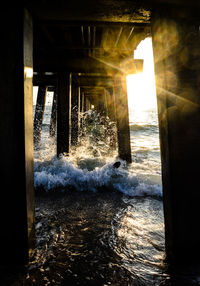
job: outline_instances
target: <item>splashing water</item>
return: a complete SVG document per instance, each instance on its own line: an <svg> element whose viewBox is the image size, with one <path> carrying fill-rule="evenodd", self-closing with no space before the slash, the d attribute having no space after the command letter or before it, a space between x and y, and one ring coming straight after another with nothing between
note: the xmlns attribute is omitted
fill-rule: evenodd
<svg viewBox="0 0 200 286"><path fill-rule="evenodd" d="M90 111L84 115L84 124L78 146L72 149L70 156L56 157L56 150L55 139L48 137L49 122L45 122L40 145L35 150L35 176L34 180L36 192L36 246L32 253L30 261L25 270L18 278L15 285L104 285L126 286L130 285L168 285L169 278L163 261L164 251L164 243L162 193L160 178L159 151L158 140L153 136L157 133L157 127L151 122L145 125L141 123L130 122L133 163L128 165L117 157L116 134L116 125L105 118L98 117L94 112ZM147 139L151 140L150 144Z"/></svg>
<svg viewBox="0 0 200 286"><path fill-rule="evenodd" d="M132 147L136 150L133 154L134 164L128 165L117 157L117 152L110 143L112 142L116 143L114 139L116 136L116 128L115 124L104 117L97 115L95 111L89 111L84 116L84 125L81 132L81 138L78 146L73 148L70 156L62 156L58 159L55 155L55 143L44 132L40 149L35 151L35 188L42 187L44 190L49 191L56 188L61 190L74 189L81 191L96 191L105 189L119 191L130 196L156 196L160 197L162 193L160 181L160 176L159 161L156 157L159 150L159 146L152 142L148 142L149 145L144 146L145 141L144 137L148 135L148 140L153 140L148 133L155 132L156 126L152 125L148 126L139 126L131 125L131 135L135 133L140 132L140 139L138 139L135 147L135 139L131 139ZM117 161L121 162L120 168L113 168L113 164ZM154 163L154 172L149 167L149 163ZM148 161L151 156L151 162Z"/></svg>

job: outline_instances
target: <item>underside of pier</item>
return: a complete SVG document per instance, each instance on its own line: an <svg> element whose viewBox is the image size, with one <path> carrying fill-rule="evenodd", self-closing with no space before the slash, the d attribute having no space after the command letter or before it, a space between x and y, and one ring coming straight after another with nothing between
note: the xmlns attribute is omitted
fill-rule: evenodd
<svg viewBox="0 0 200 286"><path fill-rule="evenodd" d="M0 126L1 142L0 155L2 162L2 184L6 191L1 191L1 200L6 209L2 207L2 219L0 245L1 261L9 263L23 264L28 261L28 254L34 242L34 198L33 175L33 126L36 135L35 144L40 138L41 126L45 96L48 88L52 88L56 95L55 102L57 113L52 120L57 126L57 156L62 153L70 155L70 147L77 144L80 125L79 113L88 110L92 104L97 111L106 113L117 124L118 146L119 157L131 163L131 157L126 79L127 74L142 72L143 60L134 60L133 53L140 42L147 37L152 36L153 42L158 104L162 164L164 213L165 217L166 251L167 257L172 260L176 260L192 256L199 257L200 251L198 233L199 201L200 203L198 166L200 161L200 81L200 37L199 33L200 19L200 5L195 1L168 0L138 1L125 0L45 1L27 1L11 10L7 2L3 10L4 16L0 18L2 41L1 59L0 110ZM33 123L33 112L32 93L33 85L39 86L37 107L34 126Z"/></svg>

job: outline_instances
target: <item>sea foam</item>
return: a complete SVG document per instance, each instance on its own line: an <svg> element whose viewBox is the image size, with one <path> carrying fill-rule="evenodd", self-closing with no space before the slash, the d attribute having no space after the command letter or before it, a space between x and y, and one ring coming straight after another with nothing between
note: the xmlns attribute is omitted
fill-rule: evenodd
<svg viewBox="0 0 200 286"><path fill-rule="evenodd" d="M145 128L139 128L136 136L135 132L131 131L131 140L133 164L128 164L118 158L117 146L111 147L112 140L116 135L116 126L106 118L103 118L94 112L90 111L85 114L83 126L79 144L72 149L69 156L62 156L58 159L56 155L56 139L49 137L48 129L46 125L43 126L42 138L39 148L35 149L34 172L34 185L37 190L42 189L46 191L59 190L67 192L69 190L74 189L78 191L118 191L129 196L151 196L162 197L162 192L160 170L159 145L158 138L158 134L154 124L154 120L151 121L153 124L146 125ZM121 164L119 168L114 168L113 165L116 161L120 161ZM152 133L150 137L149 128ZM145 133L142 131L145 129Z"/></svg>
<svg viewBox="0 0 200 286"><path fill-rule="evenodd" d="M138 175L131 175L124 161L120 161L122 165L118 168L114 168L113 165L114 162L108 163L101 167L97 167L90 171L87 168L81 169L72 163L68 161L67 157L62 156L61 158L53 157L51 161L47 162L49 164L37 163L35 167L34 182L36 189L41 187L47 191L52 190L56 188L67 191L69 189L73 188L79 191L112 191L116 190L130 196L162 196L162 187L156 184L144 183L144 181L140 179Z"/></svg>

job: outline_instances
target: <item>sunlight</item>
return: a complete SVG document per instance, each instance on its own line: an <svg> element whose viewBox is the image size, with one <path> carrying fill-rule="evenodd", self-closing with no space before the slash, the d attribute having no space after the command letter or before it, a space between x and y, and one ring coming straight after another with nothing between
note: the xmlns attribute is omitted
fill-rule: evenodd
<svg viewBox="0 0 200 286"><path fill-rule="evenodd" d="M154 71L153 55L152 46L152 38L147 38L141 42L138 46L134 53L134 59L144 59L143 73L133 74L127 76L127 87L129 106L129 111L135 110L138 111L143 110L156 109L157 107Z"/></svg>

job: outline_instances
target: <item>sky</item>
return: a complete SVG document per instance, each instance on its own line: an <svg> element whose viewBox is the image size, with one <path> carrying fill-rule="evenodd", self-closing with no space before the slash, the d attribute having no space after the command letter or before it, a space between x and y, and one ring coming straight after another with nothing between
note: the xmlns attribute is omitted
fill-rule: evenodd
<svg viewBox="0 0 200 286"><path fill-rule="evenodd" d="M132 75L128 75L127 78L128 98L129 104L129 108L135 110L141 110L156 109L157 107L156 94L155 85L154 66L153 59L152 42L152 38L147 38L141 42L138 46L134 53L134 59L143 59L144 61L143 69L143 73Z"/></svg>

